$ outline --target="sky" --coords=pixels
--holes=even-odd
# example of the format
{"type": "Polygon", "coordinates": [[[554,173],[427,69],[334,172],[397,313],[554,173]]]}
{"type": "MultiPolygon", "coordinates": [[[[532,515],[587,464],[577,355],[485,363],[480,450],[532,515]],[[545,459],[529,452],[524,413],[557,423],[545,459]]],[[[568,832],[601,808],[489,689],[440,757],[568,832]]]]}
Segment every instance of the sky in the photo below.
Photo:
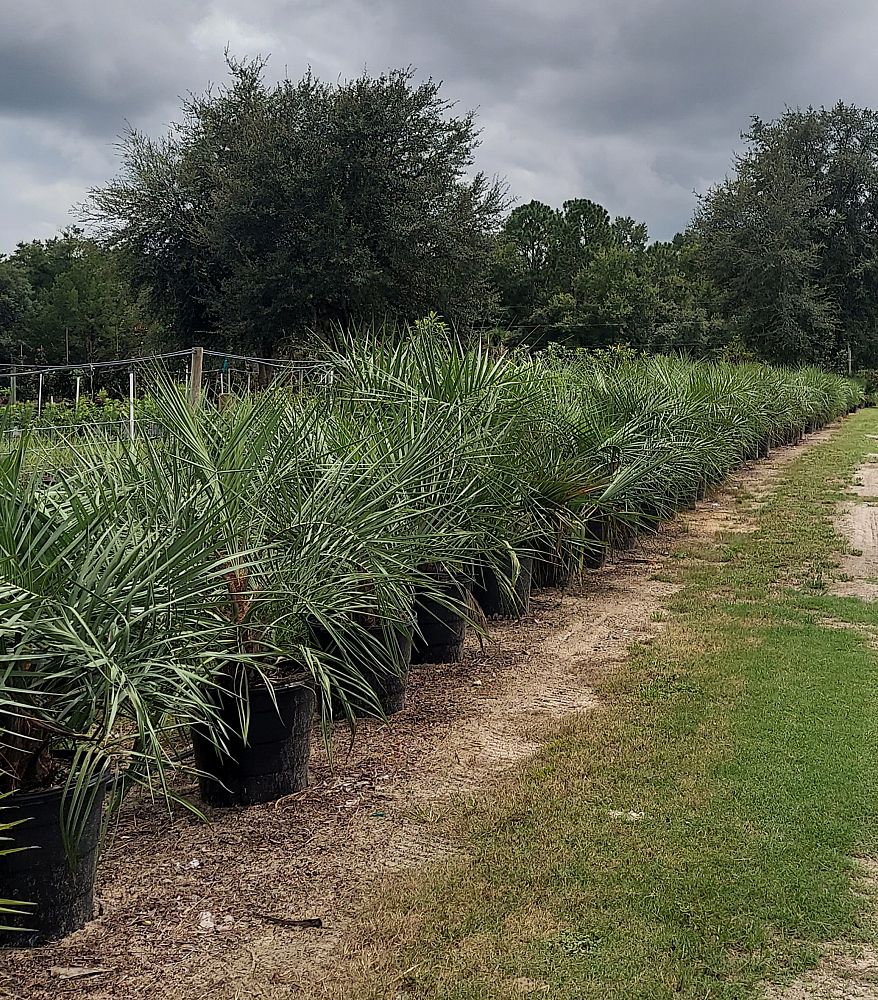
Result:
{"type": "Polygon", "coordinates": [[[236,56],[269,55],[268,77],[299,77],[310,67],[322,79],[333,80],[409,65],[443,83],[443,95],[465,109],[476,109],[483,135],[476,166],[504,178],[518,204],[537,199],[559,207],[567,197],[589,197],[613,213],[647,221],[652,238],[667,239],[688,223],[696,196],[726,175],[751,115],[772,119],[787,106],[831,104],[840,99],[863,106],[878,107],[878,5],[872,0],[541,0],[148,0],[0,0],[0,252],[9,252],[18,241],[49,237],[77,220],[76,209],[91,187],[108,181],[119,169],[116,145],[127,124],[157,136],[178,118],[181,96],[223,80],[225,46],[236,56]]]}

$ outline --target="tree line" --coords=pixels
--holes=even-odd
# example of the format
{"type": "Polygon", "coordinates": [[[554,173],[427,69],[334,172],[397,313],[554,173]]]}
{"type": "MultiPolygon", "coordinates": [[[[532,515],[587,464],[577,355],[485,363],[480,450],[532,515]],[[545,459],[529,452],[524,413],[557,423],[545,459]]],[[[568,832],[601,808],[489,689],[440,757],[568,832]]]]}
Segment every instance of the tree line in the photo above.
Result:
{"type": "Polygon", "coordinates": [[[791,109],[772,122],[753,118],[728,177],[698,198],[688,227],[669,242],[650,241],[646,226],[578,196],[555,208],[537,201],[512,207],[505,183],[475,170],[480,134],[474,113],[459,113],[434,80],[418,81],[410,68],[328,85],[311,75],[268,84],[263,60],[229,61],[227,83],[185,100],[179,124],[159,140],[130,129],[121,143],[120,173],[80,207],[81,225],[48,240],[23,243],[0,261],[0,359],[27,364],[84,363],[192,344],[268,357],[306,355],[320,338],[348,324],[395,324],[435,311],[464,336],[472,333],[515,344],[629,345],[635,348],[840,367],[849,355],[855,368],[878,368],[878,114],[842,103],[830,108],[791,109]]]}

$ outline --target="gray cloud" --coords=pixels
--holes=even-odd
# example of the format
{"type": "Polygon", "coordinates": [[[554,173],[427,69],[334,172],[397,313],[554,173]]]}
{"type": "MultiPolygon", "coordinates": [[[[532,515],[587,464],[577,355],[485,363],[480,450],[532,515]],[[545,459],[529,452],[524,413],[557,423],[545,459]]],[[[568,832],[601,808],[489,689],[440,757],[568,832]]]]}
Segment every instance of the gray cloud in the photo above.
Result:
{"type": "Polygon", "coordinates": [[[5,2],[0,18],[0,251],[20,240],[46,236],[74,220],[68,210],[117,169],[112,144],[128,122],[155,134],[176,116],[180,95],[222,78],[224,45],[238,55],[270,53],[269,75],[299,75],[309,66],[326,79],[410,64],[443,81],[446,95],[464,107],[478,107],[484,136],[478,166],[506,177],[519,200],[538,198],[556,204],[571,196],[589,196],[613,212],[647,220],[654,237],[668,237],[687,223],[694,203],[693,192],[723,177],[751,113],[771,118],[788,105],[831,103],[838,99],[874,104],[871,48],[878,29],[878,11],[870,0],[849,0],[843,6],[824,0],[584,0],[445,0],[212,0],[158,0],[136,5],[100,0],[32,0],[24,6],[5,2]]]}

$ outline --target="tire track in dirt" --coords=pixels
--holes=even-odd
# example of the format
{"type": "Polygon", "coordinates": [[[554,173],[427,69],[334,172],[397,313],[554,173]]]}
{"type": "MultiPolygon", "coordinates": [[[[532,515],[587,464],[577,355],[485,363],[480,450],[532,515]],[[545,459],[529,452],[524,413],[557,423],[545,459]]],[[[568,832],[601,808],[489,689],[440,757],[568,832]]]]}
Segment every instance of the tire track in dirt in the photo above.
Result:
{"type": "Polygon", "coordinates": [[[849,551],[843,555],[840,568],[844,577],[833,584],[832,593],[841,596],[857,597],[867,601],[878,600],[878,505],[878,455],[872,455],[857,471],[851,492],[861,498],[860,502],[851,500],[842,503],[836,523],[837,530],[848,543],[849,551]]]}
{"type": "Polygon", "coordinates": [[[39,950],[8,952],[0,965],[0,996],[22,1000],[56,998],[59,992],[85,1000],[223,1000],[326,996],[357,982],[356,918],[364,899],[385,879],[441,859],[451,848],[435,836],[434,820],[460,796],[472,798],[497,785],[504,773],[538,751],[564,717],[594,706],[593,681],[625,659],[631,643],[649,641],[663,628],[656,615],[677,588],[655,577],[668,566],[672,549],[682,537],[710,539],[718,531],[749,530],[740,501],[766,494],[781,471],[803,451],[830,437],[831,428],[736,473],[723,489],[585,579],[575,592],[535,594],[531,615],[523,622],[492,625],[485,645],[470,641],[463,664],[419,667],[412,672],[409,705],[388,727],[374,721],[361,726],[352,745],[342,732],[334,739],[334,770],[318,742],[312,750],[313,786],[295,798],[246,810],[212,811],[210,826],[180,814],[169,816],[149,801],[133,802],[124,812],[118,834],[101,867],[98,894],[103,912],[89,926],[62,942],[39,950]],[[320,918],[324,926],[301,931],[271,921],[306,917],[320,918]],[[62,979],[58,969],[105,969],[80,978],[62,979]]]}

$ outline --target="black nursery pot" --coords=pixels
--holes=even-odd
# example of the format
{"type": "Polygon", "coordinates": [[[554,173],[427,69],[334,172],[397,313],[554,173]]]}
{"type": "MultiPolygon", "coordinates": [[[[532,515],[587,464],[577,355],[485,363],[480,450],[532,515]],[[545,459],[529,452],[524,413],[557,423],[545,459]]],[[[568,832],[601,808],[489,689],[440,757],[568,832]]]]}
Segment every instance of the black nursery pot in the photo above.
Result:
{"type": "Polygon", "coordinates": [[[637,529],[632,523],[626,523],[618,526],[615,530],[612,543],[612,547],[614,551],[619,552],[629,550],[634,544],[637,538],[637,529]]]}
{"type": "MultiPolygon", "coordinates": [[[[474,587],[474,596],[486,617],[497,618],[519,618],[528,613],[533,571],[533,556],[518,554],[518,574],[510,594],[507,588],[501,586],[497,573],[489,567],[484,568],[479,572],[474,587]]],[[[512,557],[506,556],[501,568],[504,575],[510,580],[513,575],[512,557]]]]}
{"type": "Polygon", "coordinates": [[[0,947],[28,947],[55,940],[83,927],[93,916],[94,884],[99,848],[103,805],[109,781],[107,776],[93,778],[91,790],[93,795],[79,840],[71,854],[67,852],[63,838],[61,816],[63,793],[61,788],[14,794],[2,802],[3,810],[0,816],[5,824],[25,820],[5,835],[14,840],[1,846],[27,848],[0,857],[0,898],[35,904],[24,908],[25,916],[0,915],[0,923],[23,930],[0,931],[0,947]]]}
{"type": "Polygon", "coordinates": [[[585,524],[584,533],[589,544],[584,554],[583,563],[586,569],[596,570],[603,566],[608,556],[608,537],[609,525],[606,518],[596,517],[591,519],[585,524]]]}
{"type": "Polygon", "coordinates": [[[562,543],[560,551],[552,539],[542,538],[535,541],[533,547],[536,554],[533,564],[532,575],[532,586],[538,588],[562,588],[567,586],[570,578],[570,571],[566,561],[567,546],[562,543]]]}
{"type": "MultiPolygon", "coordinates": [[[[410,630],[395,629],[387,630],[377,627],[370,630],[377,641],[389,651],[398,668],[398,672],[391,672],[387,668],[360,661],[355,664],[374,693],[384,715],[389,717],[404,709],[407,686],[408,670],[412,656],[412,635],[410,630]]],[[[321,649],[334,655],[338,655],[338,647],[323,629],[315,629],[315,637],[321,649]]],[[[350,700],[349,705],[354,716],[360,718],[374,715],[374,711],[368,706],[350,700]]],[[[334,696],[331,703],[332,719],[342,719],[346,714],[341,700],[334,696]]]]}
{"type": "Polygon", "coordinates": [[[224,695],[220,709],[221,717],[232,733],[227,739],[227,750],[223,753],[216,747],[202,727],[193,727],[192,736],[196,765],[203,774],[199,777],[200,795],[205,803],[216,806],[250,805],[277,800],[307,787],[311,729],[315,706],[315,693],[309,678],[305,674],[274,686],[276,706],[267,688],[252,686],[249,693],[249,724],[246,744],[236,732],[240,727],[239,708],[234,698],[224,695]]]}
{"type": "MultiPolygon", "coordinates": [[[[420,592],[416,597],[415,612],[420,635],[414,636],[411,659],[412,663],[432,663],[459,662],[462,658],[467,622],[464,614],[440,604],[434,597],[420,592]]],[[[440,585],[439,589],[449,598],[465,606],[473,586],[470,580],[455,577],[440,585]]]]}
{"type": "MultiPolygon", "coordinates": [[[[413,640],[411,633],[398,635],[394,652],[398,656],[399,674],[385,671],[365,671],[367,681],[376,695],[379,704],[385,716],[390,716],[399,712],[404,708],[407,688],[408,668],[412,659],[413,640]]],[[[355,714],[359,713],[355,707],[355,714]]]]}
{"type": "Polygon", "coordinates": [[[652,501],[644,500],[639,503],[638,508],[642,521],[640,529],[644,534],[654,534],[659,531],[663,518],[664,511],[659,508],[658,504],[652,501]]]}

